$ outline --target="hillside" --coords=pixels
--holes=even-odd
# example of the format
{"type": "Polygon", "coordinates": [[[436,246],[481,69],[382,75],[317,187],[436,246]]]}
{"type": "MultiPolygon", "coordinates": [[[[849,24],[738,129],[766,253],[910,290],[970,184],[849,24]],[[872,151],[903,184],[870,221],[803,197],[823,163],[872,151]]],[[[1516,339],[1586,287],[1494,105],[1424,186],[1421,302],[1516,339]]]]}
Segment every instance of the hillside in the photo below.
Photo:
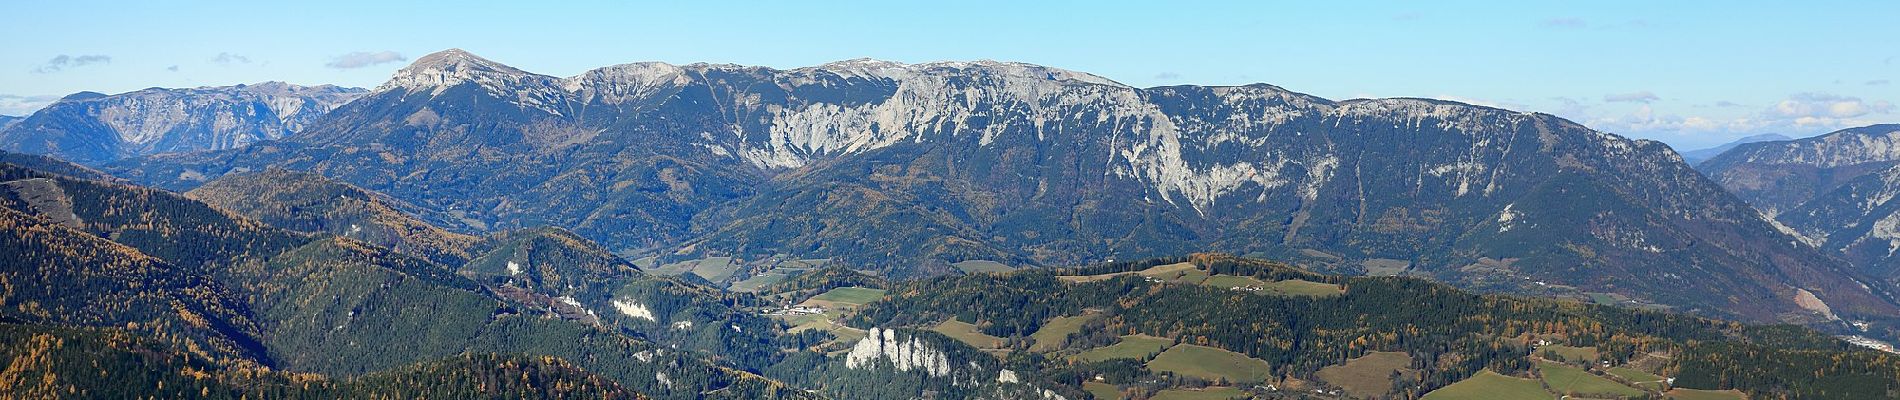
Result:
{"type": "Polygon", "coordinates": [[[192,350],[197,356],[217,360],[249,360],[267,364],[258,341],[261,328],[247,313],[247,305],[224,290],[221,285],[134,249],[4,207],[0,211],[0,251],[9,255],[0,270],[0,289],[4,289],[6,309],[0,310],[0,319],[20,323],[94,327],[120,327],[192,350]]]}
{"type": "Polygon", "coordinates": [[[95,169],[68,162],[51,156],[0,151],[0,162],[60,175],[87,179],[107,181],[117,181],[117,179],[95,169]]]}
{"type": "Polygon", "coordinates": [[[276,169],[227,175],[186,193],[188,197],[279,228],[306,233],[327,233],[347,237],[449,265],[461,265],[472,257],[469,252],[479,238],[437,227],[412,215],[428,212],[385,196],[317,175],[276,169]]]}
{"type": "Polygon", "coordinates": [[[225,367],[119,330],[58,328],[0,323],[0,355],[10,366],[6,374],[0,376],[0,392],[12,398],[127,398],[149,396],[172,398],[228,399],[251,398],[322,399],[327,398],[446,398],[528,396],[560,398],[645,399],[640,395],[558,359],[487,355],[469,355],[416,364],[351,380],[342,380],[244,367],[225,367]]]}
{"type": "MultiPolygon", "coordinates": [[[[809,395],[731,366],[735,362],[769,363],[776,352],[769,344],[747,349],[709,348],[681,337],[661,345],[641,338],[638,331],[617,330],[594,321],[569,318],[542,303],[526,304],[503,295],[504,290],[458,274],[458,269],[344,237],[303,235],[234,215],[180,195],[134,186],[72,178],[0,164],[0,174],[12,188],[31,188],[33,196],[9,196],[0,211],[16,259],[8,262],[11,286],[5,309],[22,312],[8,320],[54,327],[120,327],[174,343],[194,356],[221,365],[247,365],[337,377],[369,376],[460,354],[497,354],[558,358],[654,398],[803,398],[809,395]]],[[[692,316],[711,323],[734,317],[722,298],[665,292],[632,299],[703,311],[692,316]]],[[[737,337],[741,343],[769,343],[746,335],[716,335],[712,338],[737,337]]],[[[747,325],[760,335],[771,335],[771,327],[747,325]]],[[[574,243],[579,247],[600,254],[596,244],[574,243]]],[[[728,329],[722,323],[702,330],[716,332],[728,329]]],[[[615,282],[633,287],[637,279],[629,279],[615,282]]],[[[607,311],[605,304],[587,304],[607,311]]]]}

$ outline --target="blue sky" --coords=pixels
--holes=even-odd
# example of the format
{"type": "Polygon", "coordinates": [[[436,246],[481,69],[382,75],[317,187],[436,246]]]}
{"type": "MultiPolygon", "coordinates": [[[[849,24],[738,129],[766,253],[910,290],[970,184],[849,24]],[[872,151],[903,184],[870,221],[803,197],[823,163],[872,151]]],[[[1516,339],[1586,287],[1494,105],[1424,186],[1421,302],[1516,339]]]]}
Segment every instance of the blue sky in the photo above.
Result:
{"type": "Polygon", "coordinates": [[[24,114],[62,95],[82,90],[116,93],[156,86],[184,87],[269,81],[373,87],[410,59],[453,46],[530,71],[567,77],[595,67],[633,61],[720,62],[787,68],[861,57],[910,62],[981,59],[1021,61],[1094,73],[1135,86],[1186,84],[1225,85],[1264,82],[1333,99],[1364,97],[1430,97],[1557,114],[1615,134],[1660,140],[1685,148],[1703,147],[1750,134],[1773,132],[1803,137],[1847,126],[1900,121],[1900,23],[1900,2],[1767,1],[1493,2],[1435,1],[1347,2],[1194,2],[1190,4],[1127,4],[1103,1],[993,2],[476,2],[165,2],[7,1],[0,19],[0,114],[24,114]]]}

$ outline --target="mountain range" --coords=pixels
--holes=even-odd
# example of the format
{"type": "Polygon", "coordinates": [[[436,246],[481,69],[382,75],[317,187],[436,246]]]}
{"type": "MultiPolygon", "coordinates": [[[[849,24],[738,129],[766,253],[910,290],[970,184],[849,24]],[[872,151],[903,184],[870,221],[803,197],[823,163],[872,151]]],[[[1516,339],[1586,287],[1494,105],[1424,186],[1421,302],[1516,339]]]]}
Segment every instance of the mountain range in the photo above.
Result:
{"type": "Polygon", "coordinates": [[[1891,201],[1900,188],[1900,152],[1893,147],[1900,142],[1900,125],[1874,125],[1843,130],[1810,138],[1743,145],[1710,160],[1701,167],[1714,179],[1734,193],[1759,208],[1806,242],[1841,254],[1873,276],[1891,281],[1900,278],[1900,261],[1895,258],[1895,249],[1900,247],[1900,204],[1891,201]]]}
{"type": "MultiPolygon", "coordinates": [[[[1,272],[0,339],[15,360],[34,360],[61,340],[204,373],[137,378],[175,384],[197,378],[229,397],[377,394],[419,373],[472,377],[418,393],[489,394],[551,384],[589,395],[667,398],[850,397],[1085,398],[1096,389],[1158,391],[1351,389],[1355,397],[1414,397],[1491,373],[1538,378],[1567,358],[1534,350],[1553,340],[1604,354],[1594,371],[1623,368],[1682,378],[1687,388],[1739,390],[1752,395],[1847,398],[1894,393],[1900,364],[1805,328],[1745,325],[1682,315],[1801,325],[1832,334],[1900,338],[1900,307],[1881,247],[1895,160],[1880,155],[1897,130],[1881,125],[1801,140],[1743,144],[1694,168],[1664,144],[1602,133],[1557,117],[1423,98],[1328,100],[1269,85],[1131,87],[1099,76],[1030,64],[988,61],[909,64],[863,59],[785,70],[724,64],[623,63],[564,78],[530,73],[456,49],[423,56],[371,90],[267,84],[71,96],[0,132],[0,157],[0,249],[17,256],[1,272]],[[1153,353],[1094,360],[1096,350],[1163,342],[1160,348],[1269,366],[1239,375],[1194,375],[1153,353]],[[1401,353],[1409,360],[1371,388],[1325,377],[1329,368],[1401,353]],[[293,390],[262,370],[321,375],[320,384],[293,390]],[[1832,369],[1847,381],[1796,382],[1781,374],[1832,369]],[[1467,293],[1420,277],[1468,289],[1553,299],[1467,293]]],[[[65,354],[28,371],[70,371],[89,360],[65,354]]],[[[43,394],[48,387],[6,384],[0,391],[43,394]]],[[[1629,380],[1621,390],[1660,395],[1663,391],[1629,380]]],[[[102,381],[52,381],[116,389],[102,381]]]]}
{"type": "Polygon", "coordinates": [[[1743,137],[1718,146],[1685,151],[1680,152],[1681,157],[1691,165],[1698,165],[1707,160],[1743,144],[1759,142],[1780,141],[1790,140],[1791,138],[1780,134],[1768,133],[1743,137]]]}
{"type": "Polygon", "coordinates": [[[230,149],[259,141],[280,138],[298,130],[332,109],[365,93],[363,89],[337,87],[332,85],[300,86],[277,82],[259,84],[181,89],[153,88],[113,95],[85,91],[69,95],[18,121],[0,121],[0,150],[48,155],[83,163],[95,163],[165,152],[230,149]]]}
{"type": "Polygon", "coordinates": [[[1607,292],[1634,302],[1757,321],[1875,320],[1900,315],[1889,290],[1834,257],[1779,231],[1760,214],[1699,174],[1661,144],[1604,134],[1556,117],[1426,99],[1328,100],[1271,86],[1134,88],[1084,73],[1019,63],[982,61],[906,64],[862,59],[788,70],[718,64],[625,63],[565,78],[533,74],[454,49],[419,58],[381,86],[307,124],[294,135],[233,149],[156,155],[98,164],[114,175],[163,188],[186,191],[227,173],[286,168],[332,177],[427,210],[427,222],[479,231],[562,225],[625,256],[667,262],[734,256],[743,267],[733,281],[760,273],[776,258],[827,258],[902,278],[955,273],[950,264],[978,259],[1022,266],[1054,266],[1212,250],[1296,260],[1329,271],[1366,272],[1378,265],[1482,289],[1575,296],[1607,292]]]}

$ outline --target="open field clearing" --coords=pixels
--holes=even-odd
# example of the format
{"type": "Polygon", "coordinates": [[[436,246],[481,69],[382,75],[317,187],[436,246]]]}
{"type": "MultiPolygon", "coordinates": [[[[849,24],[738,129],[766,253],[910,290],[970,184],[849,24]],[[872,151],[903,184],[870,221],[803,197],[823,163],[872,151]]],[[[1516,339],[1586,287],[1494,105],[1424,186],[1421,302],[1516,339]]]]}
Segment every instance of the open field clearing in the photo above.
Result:
{"type": "Polygon", "coordinates": [[[836,288],[811,298],[806,302],[821,302],[857,306],[881,299],[885,294],[885,290],[855,287],[836,288]]]}
{"type": "Polygon", "coordinates": [[[1152,400],[1229,400],[1239,398],[1245,398],[1247,394],[1238,389],[1231,387],[1209,387],[1198,389],[1176,389],[1162,390],[1154,396],[1152,400]]]}
{"type": "Polygon", "coordinates": [[[949,319],[929,329],[980,349],[994,349],[1002,347],[1004,339],[981,333],[978,328],[974,325],[953,319],[949,319]]]}
{"type": "Polygon", "coordinates": [[[1248,357],[1242,354],[1216,348],[1194,345],[1177,345],[1165,351],[1147,364],[1150,369],[1156,371],[1164,371],[1211,380],[1224,378],[1232,382],[1260,382],[1266,380],[1270,371],[1269,365],[1264,361],[1248,357]]]}
{"type": "Polygon", "coordinates": [[[1044,352],[1058,350],[1066,337],[1081,331],[1082,325],[1095,317],[1091,314],[1053,318],[1029,337],[1036,342],[1031,350],[1044,352]]]}
{"type": "Polygon", "coordinates": [[[1619,397],[1626,398],[1642,396],[1645,392],[1621,384],[1612,380],[1595,375],[1581,368],[1564,364],[1548,362],[1538,362],[1537,368],[1548,386],[1553,390],[1560,393],[1575,393],[1589,397],[1619,397]]]}
{"type": "Polygon", "coordinates": [[[951,264],[953,267],[967,274],[988,273],[997,273],[1011,271],[1015,269],[1003,263],[986,260],[968,260],[951,264]]]}
{"type": "Polygon", "coordinates": [[[1427,400],[1550,400],[1557,397],[1547,391],[1537,380],[1509,377],[1486,370],[1464,380],[1428,393],[1423,398],[1427,400]]]}
{"type": "Polygon", "coordinates": [[[1119,342],[1112,345],[1091,349],[1073,357],[1086,362],[1093,362],[1111,359],[1125,359],[1146,360],[1149,356],[1159,353],[1173,344],[1172,340],[1147,336],[1132,335],[1121,337],[1119,342]]]}
{"type": "Polygon", "coordinates": [[[1326,383],[1341,387],[1352,396],[1365,398],[1384,394],[1391,390],[1392,382],[1392,372],[1406,370],[1411,361],[1411,357],[1405,353],[1395,352],[1372,352],[1341,365],[1329,366],[1321,369],[1317,374],[1326,383]]]}

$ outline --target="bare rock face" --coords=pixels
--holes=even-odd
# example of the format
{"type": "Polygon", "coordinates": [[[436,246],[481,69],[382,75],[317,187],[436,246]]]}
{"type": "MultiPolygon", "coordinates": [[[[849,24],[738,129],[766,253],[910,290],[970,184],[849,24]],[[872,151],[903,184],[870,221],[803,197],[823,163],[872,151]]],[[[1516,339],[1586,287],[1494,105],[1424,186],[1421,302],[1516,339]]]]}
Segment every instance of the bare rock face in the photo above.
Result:
{"type": "Polygon", "coordinates": [[[899,371],[917,371],[935,377],[948,376],[953,372],[945,354],[932,348],[927,344],[915,338],[904,340],[898,339],[895,331],[872,328],[866,338],[857,342],[845,356],[846,368],[873,369],[886,362],[899,371]]]}
{"type": "Polygon", "coordinates": [[[858,59],[790,70],[718,64],[637,63],[611,66],[565,78],[537,75],[452,49],[422,58],[379,88],[283,140],[227,151],[156,156],[114,163],[107,170],[125,178],[182,191],[227,173],[281,166],[329,176],[494,230],[557,224],[627,255],[685,259],[714,255],[757,258],[783,254],[837,259],[900,277],[949,273],[949,263],[977,259],[1029,265],[1063,265],[1213,250],[1296,259],[1311,251],[1349,260],[1396,259],[1418,266],[1410,272],[1497,291],[1545,281],[1713,314],[1771,321],[1823,320],[1788,299],[1806,289],[1843,317],[1900,314],[1884,287],[1790,235],[1695,171],[1663,144],[1606,134],[1553,116],[1424,99],[1327,100],[1269,85],[1133,88],[1095,75],[1029,64],[987,61],[911,64],[858,59]],[[1463,268],[1483,259],[1516,260],[1500,268],[1463,268]]]}
{"type": "Polygon", "coordinates": [[[868,330],[866,337],[857,341],[843,357],[844,369],[862,371],[873,374],[913,375],[917,378],[901,379],[909,384],[921,384],[942,388],[955,387],[974,398],[1063,400],[1059,394],[1023,380],[1013,371],[1003,368],[978,350],[956,343],[930,340],[916,333],[874,327],[868,330]]]}
{"type": "Polygon", "coordinates": [[[24,119],[0,130],[0,144],[8,151],[50,155],[81,163],[98,164],[122,158],[166,152],[230,149],[263,140],[279,139],[303,128],[332,109],[365,93],[363,89],[343,88],[328,85],[307,87],[274,82],[251,85],[175,89],[155,88],[114,95],[87,92],[71,95],[24,119]]]}

